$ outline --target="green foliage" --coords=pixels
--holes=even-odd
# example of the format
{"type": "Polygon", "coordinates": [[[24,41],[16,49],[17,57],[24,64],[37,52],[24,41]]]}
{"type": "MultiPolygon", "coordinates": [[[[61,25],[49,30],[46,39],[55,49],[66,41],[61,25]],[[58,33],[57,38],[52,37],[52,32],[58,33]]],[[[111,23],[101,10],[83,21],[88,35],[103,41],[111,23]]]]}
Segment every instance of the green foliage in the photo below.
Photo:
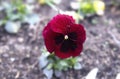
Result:
{"type": "MultiPolygon", "coordinates": [[[[43,65],[45,61],[48,61],[48,63],[43,67],[42,68],[50,70],[50,69],[60,71],[64,71],[70,69],[70,68],[79,69],[81,68],[81,66],[79,62],[79,58],[81,57],[70,57],[65,59],[61,59],[56,56],[55,55],[54,53],[50,54],[51,53],[47,52],[47,49],[46,51],[44,47],[41,51],[42,51],[42,55],[40,57],[40,61],[39,59],[40,63],[43,62],[43,65]]],[[[39,65],[42,66],[42,64],[39,65]]]]}
{"type": "Polygon", "coordinates": [[[38,3],[42,5],[47,4],[47,5],[52,4],[58,4],[62,1],[60,0],[38,0],[38,3]]]}
{"type": "Polygon", "coordinates": [[[91,1],[84,1],[80,3],[80,11],[85,15],[90,14],[94,14],[95,12],[93,5],[91,1]]]}
{"type": "MultiPolygon", "coordinates": [[[[32,18],[27,15],[30,15],[30,13],[32,17],[33,12],[32,14],[32,9],[27,8],[30,7],[22,2],[24,1],[22,0],[10,0],[10,2],[6,1],[4,2],[3,0],[0,6],[0,26],[4,26],[4,29],[9,33],[17,33],[21,27],[21,23],[26,22],[24,23],[29,23],[30,25],[35,22],[37,21],[35,19],[37,18],[34,18],[34,15],[32,18]],[[30,21],[33,20],[35,21],[30,21]],[[2,19],[1,17],[2,15],[2,19]]],[[[39,16],[37,19],[38,21],[39,16]]]]}
{"type": "Polygon", "coordinates": [[[92,15],[96,14],[100,16],[104,14],[105,7],[105,3],[101,0],[78,0],[76,1],[71,2],[71,4],[70,4],[72,9],[74,9],[77,13],[78,15],[82,16],[82,18],[78,18],[78,21],[81,20],[85,19],[83,18],[87,16],[87,17],[94,16],[92,15]]]}
{"type": "Polygon", "coordinates": [[[49,68],[53,68],[53,69],[61,71],[62,70],[67,70],[69,68],[73,68],[74,66],[78,61],[76,57],[75,58],[71,57],[66,59],[61,59],[55,56],[54,54],[50,54],[47,58],[49,62],[48,67],[47,65],[48,70],[49,68]]]}
{"type": "Polygon", "coordinates": [[[2,13],[4,14],[4,18],[2,18],[0,23],[1,25],[6,23],[8,21],[17,21],[15,20],[20,21],[22,21],[24,19],[28,12],[27,11],[26,5],[24,4],[23,4],[22,0],[11,0],[11,2],[10,3],[4,2],[3,3],[5,4],[2,5],[3,9],[0,13],[2,13]],[[3,12],[3,11],[4,11],[5,12],[3,12]]]}
{"type": "Polygon", "coordinates": [[[26,16],[27,12],[27,10],[25,4],[23,4],[22,0],[12,0],[11,5],[11,7],[6,10],[9,20],[10,19],[12,18],[10,17],[17,17],[12,19],[13,20],[17,20],[15,19],[21,20],[26,16]],[[15,16],[15,15],[16,15],[17,16],[15,16]]]}
{"type": "Polygon", "coordinates": [[[48,57],[49,64],[48,64],[47,68],[51,68],[55,70],[60,70],[58,71],[66,70],[70,68],[74,68],[75,64],[79,62],[78,61],[76,57],[75,58],[71,57],[66,59],[61,59],[57,57],[53,54],[52,53],[52,57],[51,55],[49,56],[48,57]]]}

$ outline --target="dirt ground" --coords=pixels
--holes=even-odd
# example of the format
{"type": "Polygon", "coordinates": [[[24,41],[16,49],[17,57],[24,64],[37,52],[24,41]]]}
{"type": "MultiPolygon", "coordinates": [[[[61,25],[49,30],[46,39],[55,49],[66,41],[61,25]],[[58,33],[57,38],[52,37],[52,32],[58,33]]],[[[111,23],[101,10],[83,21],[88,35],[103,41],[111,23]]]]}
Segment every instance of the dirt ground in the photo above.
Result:
{"type": "MultiPolygon", "coordinates": [[[[106,8],[105,15],[103,16],[93,16],[85,19],[85,20],[79,22],[84,25],[87,33],[87,39],[84,45],[84,49],[82,53],[81,52],[81,57],[80,62],[82,66],[82,70],[76,71],[71,70],[67,72],[62,72],[65,73],[60,79],[83,79],[87,75],[90,70],[96,67],[100,69],[97,75],[97,79],[115,79],[116,75],[120,72],[120,11],[119,7],[111,6],[107,6],[106,8]]],[[[34,28],[29,28],[29,26],[25,24],[23,24],[23,26],[17,34],[10,34],[5,31],[1,26],[0,28],[0,79],[46,79],[41,70],[39,70],[38,61],[38,59],[40,55],[41,54],[40,49],[44,44],[43,43],[43,39],[41,34],[42,30],[45,25],[50,19],[51,18],[49,18],[45,20],[40,22],[37,37],[36,34],[36,29],[34,28]]],[[[41,19],[43,17],[51,17],[55,15],[56,13],[48,6],[40,6],[35,10],[41,15],[41,19]]],[[[65,10],[69,9],[69,5],[66,4],[68,0],[64,1],[58,6],[64,10],[65,10]]],[[[55,79],[59,79],[57,78],[52,78],[55,79]]]]}

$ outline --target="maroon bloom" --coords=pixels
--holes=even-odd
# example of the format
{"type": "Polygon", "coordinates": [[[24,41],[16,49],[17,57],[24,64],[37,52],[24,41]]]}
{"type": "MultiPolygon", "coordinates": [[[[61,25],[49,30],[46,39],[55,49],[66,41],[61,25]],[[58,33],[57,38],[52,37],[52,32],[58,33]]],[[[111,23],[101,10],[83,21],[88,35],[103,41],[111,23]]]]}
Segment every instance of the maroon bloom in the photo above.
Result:
{"type": "Polygon", "coordinates": [[[62,14],[59,14],[53,18],[47,25],[44,29],[43,31],[43,35],[45,43],[47,49],[50,53],[54,52],[55,55],[61,58],[67,58],[72,56],[74,57],[80,55],[81,52],[83,48],[83,44],[86,38],[86,34],[84,29],[82,25],[78,24],[76,24],[74,18],[73,20],[72,16],[70,16],[62,14]]]}

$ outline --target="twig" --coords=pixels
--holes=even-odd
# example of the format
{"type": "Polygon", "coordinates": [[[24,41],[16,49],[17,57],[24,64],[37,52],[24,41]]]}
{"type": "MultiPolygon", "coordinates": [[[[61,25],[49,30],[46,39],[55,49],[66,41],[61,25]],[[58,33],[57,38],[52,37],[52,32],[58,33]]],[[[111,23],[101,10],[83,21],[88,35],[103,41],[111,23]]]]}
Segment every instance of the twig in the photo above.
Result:
{"type": "Polygon", "coordinates": [[[20,74],[19,70],[16,74],[15,79],[19,78],[20,74]]]}

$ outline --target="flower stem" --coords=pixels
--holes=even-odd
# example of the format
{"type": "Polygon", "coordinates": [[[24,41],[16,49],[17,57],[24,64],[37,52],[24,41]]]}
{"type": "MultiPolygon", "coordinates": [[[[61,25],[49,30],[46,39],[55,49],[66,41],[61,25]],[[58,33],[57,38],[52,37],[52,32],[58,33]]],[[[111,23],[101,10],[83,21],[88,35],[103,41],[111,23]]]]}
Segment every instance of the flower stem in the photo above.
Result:
{"type": "Polygon", "coordinates": [[[54,8],[54,10],[59,12],[59,9],[48,0],[46,0],[47,5],[49,5],[53,10],[54,8]]]}

